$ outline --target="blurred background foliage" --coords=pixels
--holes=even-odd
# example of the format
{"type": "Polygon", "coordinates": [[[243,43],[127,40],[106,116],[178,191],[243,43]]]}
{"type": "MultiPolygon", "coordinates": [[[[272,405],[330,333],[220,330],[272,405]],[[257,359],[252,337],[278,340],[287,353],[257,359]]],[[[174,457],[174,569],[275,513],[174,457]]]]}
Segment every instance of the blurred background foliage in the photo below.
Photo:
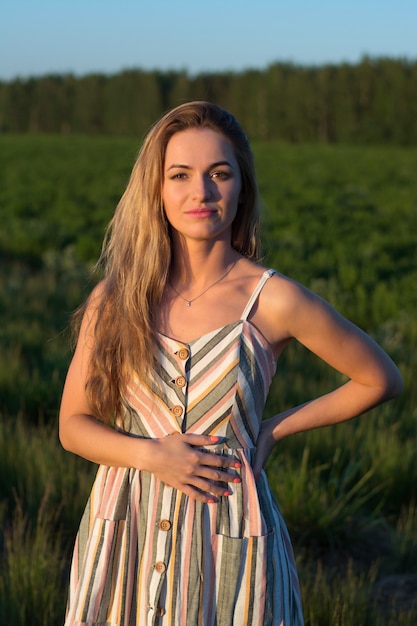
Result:
{"type": "MultiPolygon", "coordinates": [[[[95,110],[96,127],[70,122],[56,126],[53,110],[65,104],[53,89],[78,82],[70,77],[54,77],[0,85],[1,128],[0,141],[0,584],[0,622],[16,626],[61,624],[64,611],[69,555],[94,474],[94,466],[61,450],[57,435],[57,415],[64,378],[72,354],[69,329],[70,313],[83,301],[97,278],[91,273],[100,251],[104,230],[125,187],[144,131],[162,108],[202,93],[227,105],[250,131],[253,145],[263,205],[264,262],[313,289],[380,342],[399,365],[406,385],[401,397],[350,423],[295,436],[279,444],[266,469],[292,536],[300,574],[307,626],[414,626],[417,621],[417,462],[417,392],[414,380],[417,369],[417,202],[416,98],[405,101],[402,94],[416,88],[415,65],[396,61],[364,59],[360,65],[310,69],[279,65],[262,72],[190,78],[183,74],[165,75],[128,72],[116,77],[84,77],[77,87],[87,101],[66,105],[69,113],[91,119],[95,110]],[[332,108],[340,85],[356,76],[349,90],[362,94],[364,108],[386,112],[385,128],[380,118],[357,118],[355,134],[332,121],[333,135],[307,130],[312,95],[321,83],[328,111],[342,118],[341,100],[332,108]],[[296,103],[291,133],[272,130],[272,118],[261,113],[264,77],[269,76],[272,101],[274,76],[281,95],[274,101],[277,130],[289,116],[290,92],[296,103]],[[25,114],[14,111],[22,126],[11,124],[11,92],[26,94],[32,88],[25,114]],[[100,89],[112,87],[118,84],[119,100],[106,96],[104,109],[97,99],[100,89]],[[146,97],[136,97],[127,87],[146,75],[146,97]],[[102,126],[104,111],[111,107],[118,125],[102,126]],[[398,110],[401,98],[408,122],[408,134],[398,130],[403,121],[398,110]],[[37,99],[44,88],[50,95],[49,109],[37,99]],[[28,110],[37,104],[38,123],[28,110]],[[125,100],[133,107],[129,115],[121,106],[125,100]],[[131,121],[137,106],[137,126],[131,121]]],[[[291,344],[280,360],[265,416],[324,393],[343,379],[300,345],[291,344]]]]}
{"type": "Polygon", "coordinates": [[[417,62],[403,59],[365,57],[357,64],[342,63],[308,67],[289,63],[275,63],[262,70],[250,69],[240,72],[209,73],[192,76],[184,71],[177,72],[145,71],[138,69],[127,70],[114,75],[91,74],[80,77],[70,75],[47,75],[42,77],[0,82],[0,132],[109,134],[141,137],[162,112],[186,100],[207,99],[218,103],[235,114],[252,140],[284,140],[294,142],[327,142],[415,144],[417,139],[417,62]]]}

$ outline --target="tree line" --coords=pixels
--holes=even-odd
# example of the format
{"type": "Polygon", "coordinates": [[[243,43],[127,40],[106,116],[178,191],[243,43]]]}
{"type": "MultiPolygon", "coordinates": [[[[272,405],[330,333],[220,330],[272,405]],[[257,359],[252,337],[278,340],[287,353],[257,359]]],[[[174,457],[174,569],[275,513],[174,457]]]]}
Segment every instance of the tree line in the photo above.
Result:
{"type": "Polygon", "coordinates": [[[184,71],[146,71],[139,69],[126,70],[114,75],[92,74],[79,77],[72,75],[50,75],[0,82],[0,133],[104,134],[142,137],[157,117],[169,108],[190,99],[208,99],[232,111],[243,125],[251,140],[278,140],[294,142],[351,143],[374,143],[413,145],[417,144],[417,60],[365,57],[356,64],[343,63],[318,66],[301,66],[289,63],[275,63],[262,70],[250,69],[239,72],[202,73],[193,76],[184,71]]]}

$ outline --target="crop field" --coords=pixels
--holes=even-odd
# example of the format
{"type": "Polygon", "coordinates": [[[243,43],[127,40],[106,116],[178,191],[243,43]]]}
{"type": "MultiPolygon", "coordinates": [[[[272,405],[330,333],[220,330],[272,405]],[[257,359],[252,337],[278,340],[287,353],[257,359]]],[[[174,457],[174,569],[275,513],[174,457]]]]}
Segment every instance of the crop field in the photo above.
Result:
{"type": "MultiPolygon", "coordinates": [[[[349,423],[298,435],[279,443],[266,467],[272,487],[289,528],[298,565],[307,626],[416,626],[417,614],[417,349],[417,148],[403,147],[254,143],[263,210],[264,263],[310,287],[376,339],[400,366],[406,389],[400,397],[349,423]]],[[[103,137],[14,135],[0,138],[0,623],[16,626],[58,626],[63,623],[69,560],[77,528],[94,476],[95,466],[60,449],[57,433],[57,414],[65,375],[71,356],[69,321],[71,312],[81,303],[98,278],[92,272],[100,250],[104,230],[127,181],[140,142],[136,139],[103,137]]],[[[264,417],[324,393],[342,382],[343,378],[299,345],[291,344],[280,360],[264,417]]]]}

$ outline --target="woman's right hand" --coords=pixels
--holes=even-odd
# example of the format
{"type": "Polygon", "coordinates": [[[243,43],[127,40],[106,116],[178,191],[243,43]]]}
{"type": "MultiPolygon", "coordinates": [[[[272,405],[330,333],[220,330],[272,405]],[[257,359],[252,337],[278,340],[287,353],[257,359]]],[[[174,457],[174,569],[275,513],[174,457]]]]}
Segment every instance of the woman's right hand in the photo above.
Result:
{"type": "Polygon", "coordinates": [[[138,439],[112,429],[95,418],[86,395],[86,383],[88,379],[90,352],[94,343],[93,327],[97,309],[97,299],[101,297],[100,286],[91,301],[83,320],[76,350],[69,368],[63,392],[59,418],[60,426],[59,434],[63,448],[98,464],[120,467],[130,467],[151,472],[165,483],[202,502],[216,502],[218,497],[232,494],[228,484],[241,481],[236,471],[240,466],[239,460],[230,455],[223,455],[198,449],[219,444],[220,437],[202,435],[177,433],[158,439],[138,439]]]}
{"type": "Polygon", "coordinates": [[[212,446],[219,442],[220,437],[192,434],[174,433],[163,438],[152,440],[153,445],[145,467],[142,463],[142,468],[152,473],[166,484],[201,502],[216,503],[218,497],[231,495],[232,491],[227,483],[240,483],[241,479],[236,471],[241,465],[237,458],[231,455],[223,455],[213,452],[201,450],[200,448],[206,446],[212,446]]]}

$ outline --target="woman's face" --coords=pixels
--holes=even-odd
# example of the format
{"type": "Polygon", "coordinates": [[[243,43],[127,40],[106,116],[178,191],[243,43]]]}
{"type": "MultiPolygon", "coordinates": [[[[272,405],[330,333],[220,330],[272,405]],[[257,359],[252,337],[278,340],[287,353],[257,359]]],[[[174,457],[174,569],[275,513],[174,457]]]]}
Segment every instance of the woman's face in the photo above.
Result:
{"type": "Polygon", "coordinates": [[[174,232],[180,233],[185,239],[204,240],[223,239],[231,242],[231,226],[236,215],[241,189],[241,174],[232,146],[228,139],[220,133],[208,128],[193,128],[175,133],[168,143],[165,157],[162,196],[166,216],[174,232]]]}

